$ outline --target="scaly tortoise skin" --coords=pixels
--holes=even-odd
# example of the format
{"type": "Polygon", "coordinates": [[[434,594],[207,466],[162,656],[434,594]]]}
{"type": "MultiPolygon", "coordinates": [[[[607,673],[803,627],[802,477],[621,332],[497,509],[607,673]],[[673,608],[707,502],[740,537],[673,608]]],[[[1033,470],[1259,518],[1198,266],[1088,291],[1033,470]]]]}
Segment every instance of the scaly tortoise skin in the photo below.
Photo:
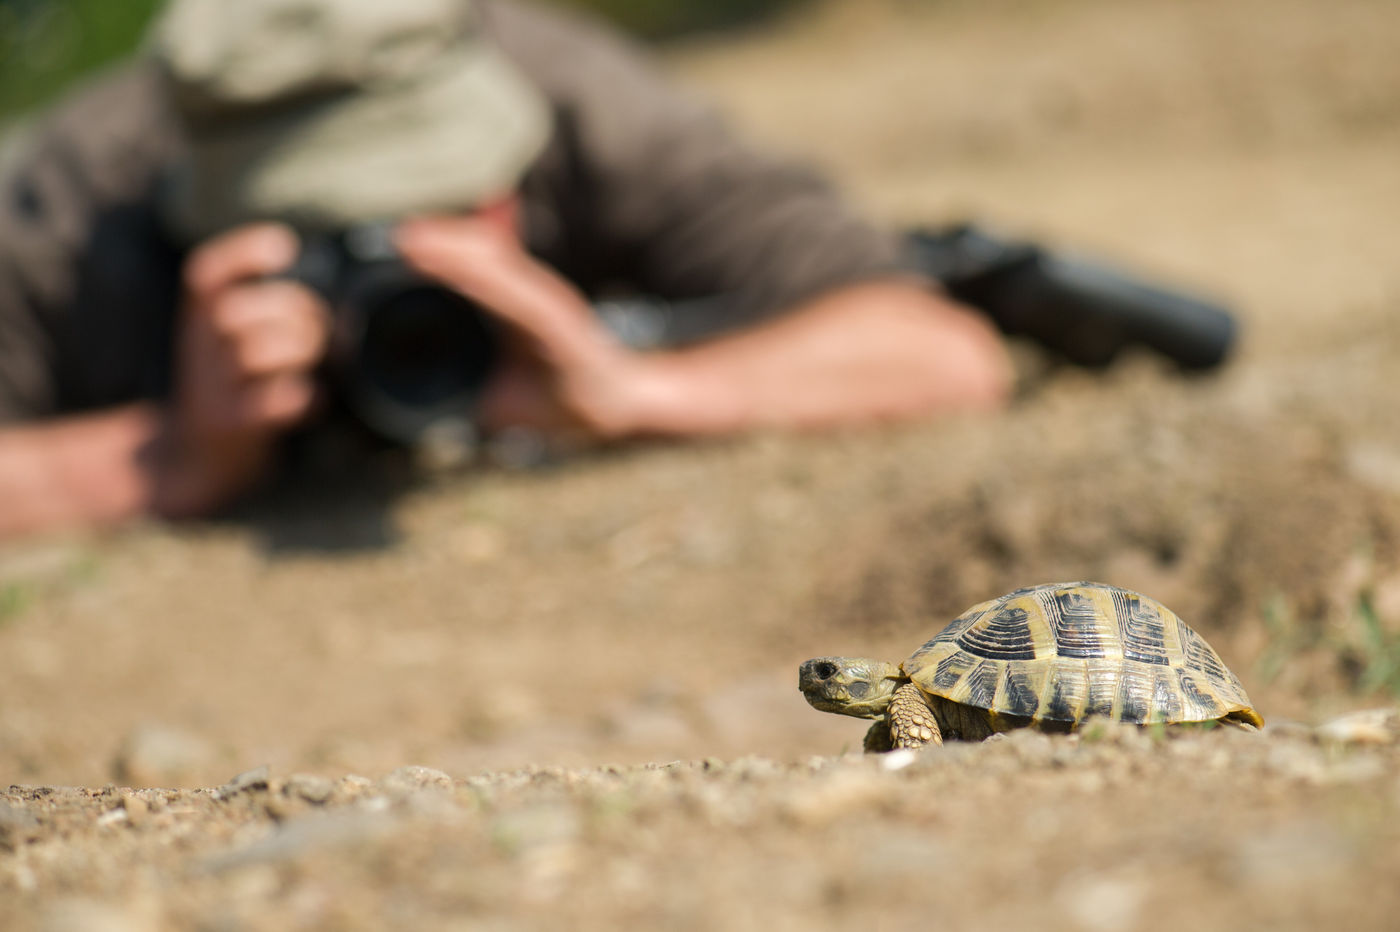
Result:
{"type": "Polygon", "coordinates": [[[1135,592],[1093,581],[1027,587],[972,607],[898,665],[864,658],[818,657],[800,667],[799,687],[810,704],[819,710],[877,719],[865,738],[865,749],[871,752],[941,743],[946,739],[978,740],[1023,726],[1049,732],[1070,732],[1091,715],[1134,724],[1216,722],[1263,727],[1239,681],[1202,637],[1160,602],[1135,592]]]}

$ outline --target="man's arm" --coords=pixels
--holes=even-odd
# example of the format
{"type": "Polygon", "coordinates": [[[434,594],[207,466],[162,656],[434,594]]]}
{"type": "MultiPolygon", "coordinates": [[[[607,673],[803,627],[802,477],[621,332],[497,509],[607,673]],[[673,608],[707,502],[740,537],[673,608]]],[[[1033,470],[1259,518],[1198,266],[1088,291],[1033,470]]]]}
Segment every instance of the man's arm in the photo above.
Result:
{"type": "Polygon", "coordinates": [[[636,433],[696,436],[763,428],[821,428],[914,418],[940,413],[994,409],[1002,404],[1010,393],[1011,370],[999,337],[982,317],[910,281],[892,280],[859,284],[836,290],[742,333],[679,351],[646,358],[647,386],[633,420],[636,433]]]}
{"type": "Polygon", "coordinates": [[[329,315],[322,301],[301,285],[267,278],[291,265],[298,247],[295,236],[283,226],[264,224],[237,229],[198,248],[186,264],[173,400],[167,405],[140,403],[34,425],[0,428],[0,537],[63,526],[111,523],[149,511],[169,516],[186,516],[212,512],[256,482],[270,465],[277,435],[306,417],[315,403],[312,371],[324,353],[329,315]]]}
{"type": "Polygon", "coordinates": [[[153,480],[147,455],[157,435],[160,418],[153,404],[134,404],[98,414],[0,430],[0,538],[63,526],[107,524],[145,512],[153,496],[153,480]]]}
{"type": "Polygon", "coordinates": [[[583,297],[556,273],[529,255],[503,225],[481,217],[440,217],[416,220],[400,227],[397,243],[409,262],[480,304],[507,324],[506,356],[481,402],[479,415],[485,427],[521,426],[610,440],[633,436],[704,436],[762,428],[819,428],[995,406],[1009,394],[1012,368],[992,325],[913,280],[887,279],[838,288],[743,332],[679,351],[645,354],[626,349],[602,329],[583,297]]]}
{"type": "Polygon", "coordinates": [[[173,517],[206,513],[224,502],[258,476],[262,462],[260,451],[250,446],[220,451],[220,460],[194,456],[173,431],[172,416],[163,406],[143,401],[95,413],[0,429],[0,538],[62,528],[112,525],[150,512],[173,517]]]}

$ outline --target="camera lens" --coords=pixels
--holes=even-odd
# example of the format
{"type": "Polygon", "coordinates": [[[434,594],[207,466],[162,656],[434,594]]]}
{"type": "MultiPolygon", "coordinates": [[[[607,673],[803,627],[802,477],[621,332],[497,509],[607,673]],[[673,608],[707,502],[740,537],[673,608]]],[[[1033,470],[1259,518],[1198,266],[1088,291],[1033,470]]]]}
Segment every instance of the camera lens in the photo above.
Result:
{"type": "Polygon", "coordinates": [[[346,410],[372,432],[391,442],[414,444],[443,425],[470,425],[478,398],[498,359],[497,331],[490,315],[460,294],[420,276],[392,255],[392,241],[384,229],[371,226],[336,234],[309,235],[289,276],[316,290],[332,308],[334,324],[325,368],[328,381],[346,410]]]}
{"type": "Polygon", "coordinates": [[[469,405],[484,383],[494,359],[494,336],[480,311],[465,298],[429,283],[402,288],[368,310],[358,364],[361,378],[395,403],[416,409],[433,409],[449,404],[469,405]]]}

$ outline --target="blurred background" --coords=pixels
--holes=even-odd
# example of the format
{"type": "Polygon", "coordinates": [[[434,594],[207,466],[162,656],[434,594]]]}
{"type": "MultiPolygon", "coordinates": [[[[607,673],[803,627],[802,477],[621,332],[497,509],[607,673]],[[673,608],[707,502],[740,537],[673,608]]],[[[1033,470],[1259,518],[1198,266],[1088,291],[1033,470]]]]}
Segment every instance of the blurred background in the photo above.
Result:
{"type": "Polygon", "coordinates": [[[0,124],[52,98],[76,77],[118,57],[135,46],[148,20],[159,6],[161,0],[126,0],[122,3],[99,0],[0,0],[0,124]]]}
{"type": "MultiPolygon", "coordinates": [[[[0,0],[0,123],[50,99],[76,77],[118,57],[133,48],[162,0],[0,0]]],[[[565,0],[565,4],[587,9],[608,17],[634,33],[650,38],[664,38],[724,27],[767,17],[780,10],[798,5],[804,0],[565,0]]]]}

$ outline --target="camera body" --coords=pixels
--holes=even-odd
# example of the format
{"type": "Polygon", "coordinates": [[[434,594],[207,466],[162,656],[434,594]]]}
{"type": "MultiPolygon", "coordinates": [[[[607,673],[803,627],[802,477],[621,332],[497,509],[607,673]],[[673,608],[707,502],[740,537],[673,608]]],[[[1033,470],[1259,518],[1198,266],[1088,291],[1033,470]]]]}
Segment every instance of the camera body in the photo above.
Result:
{"type": "Polygon", "coordinates": [[[333,389],[354,417],[381,438],[412,445],[443,424],[469,428],[474,406],[498,359],[498,334],[490,317],[465,297],[412,271],[399,257],[392,240],[392,223],[360,225],[339,231],[306,234],[297,260],[285,276],[312,288],[331,305],[333,320],[325,372],[333,389]]]}

